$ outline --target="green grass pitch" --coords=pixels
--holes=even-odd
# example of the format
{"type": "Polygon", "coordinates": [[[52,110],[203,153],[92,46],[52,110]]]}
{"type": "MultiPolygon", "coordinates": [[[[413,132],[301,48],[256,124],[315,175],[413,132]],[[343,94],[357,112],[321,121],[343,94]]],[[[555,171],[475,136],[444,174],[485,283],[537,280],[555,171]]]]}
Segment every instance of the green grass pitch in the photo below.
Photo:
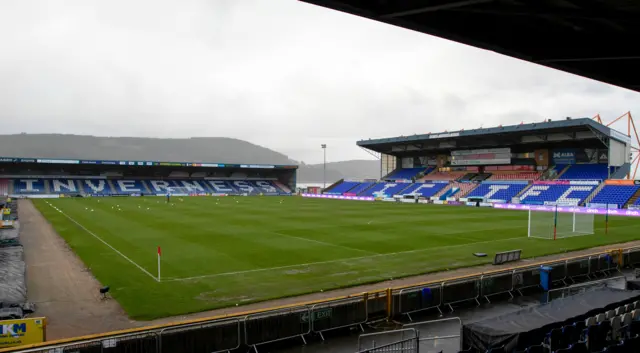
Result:
{"type": "Polygon", "coordinates": [[[492,253],[523,248],[523,258],[639,239],[640,220],[622,217],[611,218],[609,235],[604,235],[604,219],[596,218],[596,234],[553,241],[527,238],[527,212],[464,207],[311,199],[296,197],[211,197],[173,198],[173,204],[166,204],[163,197],[36,199],[35,204],[101,283],[111,286],[111,293],[132,318],[145,320],[306,293],[491,262],[492,258],[475,258],[473,252],[492,253]],[[162,280],[159,284],[153,277],[157,274],[156,246],[162,246],[162,280]]]}

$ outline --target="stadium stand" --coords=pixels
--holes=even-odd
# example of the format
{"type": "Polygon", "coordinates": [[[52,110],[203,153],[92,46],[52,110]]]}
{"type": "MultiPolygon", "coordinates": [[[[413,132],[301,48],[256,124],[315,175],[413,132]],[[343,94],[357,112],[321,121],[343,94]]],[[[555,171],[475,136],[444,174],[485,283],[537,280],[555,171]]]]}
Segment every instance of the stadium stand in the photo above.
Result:
{"type": "Polygon", "coordinates": [[[44,179],[30,179],[24,178],[26,179],[19,179],[13,180],[13,187],[14,193],[19,194],[23,194],[27,195],[32,194],[45,194],[49,192],[46,188],[44,179]]]}
{"type": "Polygon", "coordinates": [[[11,181],[14,186],[13,191],[15,195],[49,194],[64,194],[115,195],[137,194],[165,194],[168,187],[183,187],[191,193],[209,193],[248,194],[252,195],[261,194],[284,194],[289,193],[271,180],[187,180],[183,179],[171,180],[149,180],[127,179],[116,180],[96,179],[70,179],[57,178],[53,179],[17,179],[12,181],[8,180],[5,186],[8,191],[11,181]]]}
{"type": "Polygon", "coordinates": [[[409,168],[397,169],[382,179],[387,180],[409,180],[418,175],[418,173],[423,172],[427,174],[434,169],[430,167],[428,168],[421,167],[416,168],[409,168]]]}
{"type": "Polygon", "coordinates": [[[596,187],[596,185],[533,185],[524,192],[520,198],[520,202],[526,204],[543,204],[546,202],[550,202],[564,204],[581,204],[593,191],[596,187]]]}
{"type": "Polygon", "coordinates": [[[605,185],[595,196],[591,201],[591,203],[602,204],[607,204],[611,205],[614,204],[618,206],[618,208],[622,208],[630,199],[640,188],[640,186],[634,185],[605,185]]]}
{"type": "Polygon", "coordinates": [[[426,182],[424,183],[414,183],[408,188],[402,191],[399,195],[417,195],[428,198],[433,196],[437,193],[444,188],[448,186],[448,183],[432,183],[426,182]]]}
{"type": "Polygon", "coordinates": [[[9,194],[9,180],[5,179],[0,179],[0,196],[5,196],[9,194]]]}
{"type": "Polygon", "coordinates": [[[608,178],[608,170],[606,164],[577,164],[569,166],[567,170],[558,177],[558,180],[604,180],[608,178]]]}
{"type": "Polygon", "coordinates": [[[406,188],[411,186],[413,184],[407,183],[380,182],[375,184],[374,186],[368,189],[364,192],[359,195],[362,196],[375,196],[379,193],[388,196],[392,196],[400,193],[406,188]]]}
{"type": "Polygon", "coordinates": [[[349,193],[353,193],[354,194],[359,195],[377,183],[374,182],[364,182],[358,185],[354,188],[350,190],[349,189],[349,193]]]}
{"type": "Polygon", "coordinates": [[[466,198],[479,197],[489,200],[498,200],[506,202],[511,202],[512,198],[529,185],[526,183],[509,183],[505,182],[501,183],[491,182],[483,182],[482,184],[468,194],[466,198]]]}
{"type": "Polygon", "coordinates": [[[492,172],[491,177],[487,180],[525,180],[534,181],[539,179],[542,173],[540,172],[524,172],[502,171],[492,172]]]}
{"type": "Polygon", "coordinates": [[[327,191],[325,191],[325,194],[337,195],[341,195],[346,192],[348,192],[352,189],[361,184],[360,182],[350,181],[343,181],[343,182],[339,184],[327,191]]]}

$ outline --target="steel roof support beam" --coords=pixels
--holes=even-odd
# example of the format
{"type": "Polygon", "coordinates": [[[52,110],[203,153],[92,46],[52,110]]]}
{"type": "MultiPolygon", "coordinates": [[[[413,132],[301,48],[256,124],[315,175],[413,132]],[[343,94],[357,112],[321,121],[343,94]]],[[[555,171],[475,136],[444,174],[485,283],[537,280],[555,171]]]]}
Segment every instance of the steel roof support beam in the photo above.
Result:
{"type": "Polygon", "coordinates": [[[406,16],[420,14],[430,12],[445,10],[450,10],[472,5],[487,3],[493,2],[495,0],[467,0],[453,3],[444,4],[440,5],[428,6],[411,10],[402,11],[393,13],[386,14],[378,16],[378,18],[383,19],[387,19],[406,16]]]}

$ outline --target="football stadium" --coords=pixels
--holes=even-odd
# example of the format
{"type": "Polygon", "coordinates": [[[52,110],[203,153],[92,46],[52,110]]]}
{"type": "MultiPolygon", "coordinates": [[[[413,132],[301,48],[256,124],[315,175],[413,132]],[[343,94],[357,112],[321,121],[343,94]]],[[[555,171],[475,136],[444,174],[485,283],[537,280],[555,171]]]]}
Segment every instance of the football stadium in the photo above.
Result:
{"type": "MultiPolygon", "coordinates": [[[[221,163],[214,161],[175,161],[2,156],[0,164],[0,352],[155,353],[217,352],[448,352],[636,352],[640,350],[640,241],[640,182],[636,180],[639,140],[631,112],[605,124],[600,117],[567,118],[509,125],[361,140],[354,143],[380,160],[380,178],[332,180],[328,187],[299,190],[296,165],[221,163]]],[[[486,0],[413,7],[391,8],[390,2],[316,1],[310,3],[484,47],[473,34],[457,32],[447,26],[480,19],[486,0]],[[435,19],[429,13],[461,14],[456,9],[471,5],[474,14],[435,19]]],[[[617,75],[615,67],[540,59],[546,65],[638,90],[632,75],[617,75]]],[[[495,33],[484,32],[497,51],[533,61],[531,52],[495,33]]],[[[523,31],[532,23],[523,21],[512,30],[523,31]]]]}

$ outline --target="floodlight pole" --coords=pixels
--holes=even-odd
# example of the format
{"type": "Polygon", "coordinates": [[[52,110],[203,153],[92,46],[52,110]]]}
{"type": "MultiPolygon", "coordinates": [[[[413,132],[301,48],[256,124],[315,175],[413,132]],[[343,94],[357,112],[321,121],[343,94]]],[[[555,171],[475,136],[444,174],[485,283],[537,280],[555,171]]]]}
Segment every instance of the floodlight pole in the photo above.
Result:
{"type": "Polygon", "coordinates": [[[325,144],[321,144],[321,148],[323,149],[323,193],[326,188],[326,149],[327,145],[325,144]]]}

